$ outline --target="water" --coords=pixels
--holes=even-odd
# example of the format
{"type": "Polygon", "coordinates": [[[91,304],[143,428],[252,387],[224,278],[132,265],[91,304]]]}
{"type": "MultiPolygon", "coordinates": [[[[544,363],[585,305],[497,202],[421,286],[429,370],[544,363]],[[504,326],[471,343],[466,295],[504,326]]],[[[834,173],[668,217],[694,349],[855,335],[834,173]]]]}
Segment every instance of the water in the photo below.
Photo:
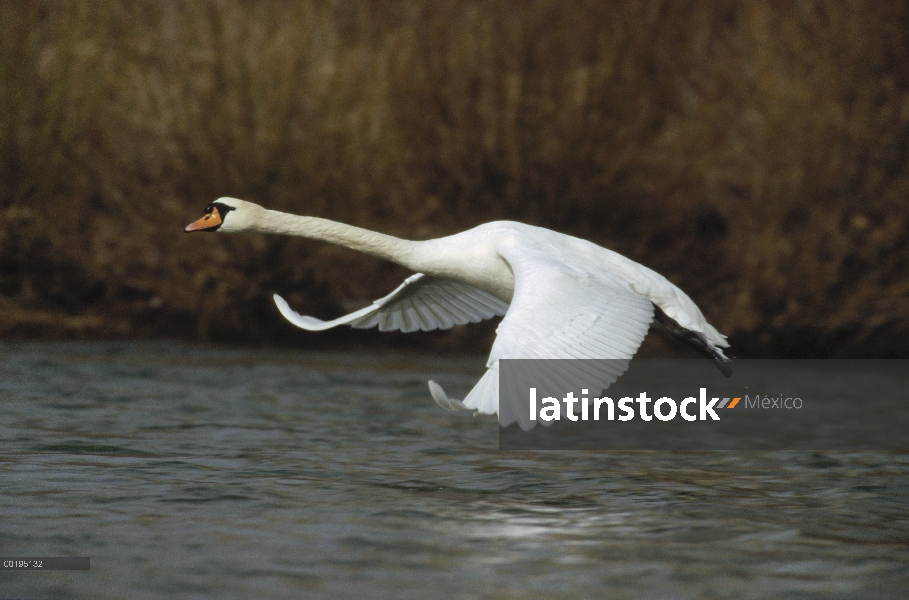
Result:
{"type": "Polygon", "coordinates": [[[482,371],[483,357],[459,360],[403,355],[314,354],[296,351],[227,350],[166,344],[0,344],[0,554],[8,556],[90,556],[91,571],[0,572],[0,598],[336,598],[340,597],[455,598],[907,598],[909,591],[909,456],[891,453],[727,452],[499,452],[495,420],[442,411],[430,399],[425,380],[433,377],[455,396],[467,390],[482,371]]]}

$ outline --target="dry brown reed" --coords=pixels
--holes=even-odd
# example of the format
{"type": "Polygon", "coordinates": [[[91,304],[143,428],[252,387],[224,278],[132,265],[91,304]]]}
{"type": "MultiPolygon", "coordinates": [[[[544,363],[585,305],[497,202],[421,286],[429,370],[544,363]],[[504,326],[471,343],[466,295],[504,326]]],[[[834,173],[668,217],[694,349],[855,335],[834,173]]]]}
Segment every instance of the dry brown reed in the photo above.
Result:
{"type": "MultiPolygon", "coordinates": [[[[180,230],[206,203],[221,195],[241,197],[283,210],[327,217],[399,235],[427,239],[495,219],[521,220],[586,237],[652,266],[686,289],[743,355],[816,356],[849,355],[902,356],[909,350],[909,232],[909,9],[905,3],[869,0],[693,2],[651,0],[547,2],[442,1],[244,2],[240,0],[63,2],[25,0],[0,4],[0,336],[8,338],[165,335],[230,340],[313,340],[287,330],[270,306],[269,294],[277,290],[312,313],[329,316],[391,289],[404,271],[352,253],[299,240],[245,236],[184,236],[180,230]]],[[[476,348],[488,329],[426,338],[439,347],[476,348]]]]}

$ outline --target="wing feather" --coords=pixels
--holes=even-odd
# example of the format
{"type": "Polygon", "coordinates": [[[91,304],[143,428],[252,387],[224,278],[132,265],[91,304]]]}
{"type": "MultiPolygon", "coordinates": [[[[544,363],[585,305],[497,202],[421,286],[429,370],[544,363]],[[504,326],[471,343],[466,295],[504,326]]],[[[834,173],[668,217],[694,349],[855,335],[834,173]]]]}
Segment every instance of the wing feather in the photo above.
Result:
{"type": "Polygon", "coordinates": [[[498,361],[502,359],[614,359],[606,369],[592,370],[582,364],[566,366],[571,375],[605,389],[625,371],[631,358],[643,341],[653,317],[653,305],[650,300],[633,292],[623,281],[602,274],[585,272],[557,260],[542,252],[524,248],[511,250],[502,249],[502,257],[509,263],[515,278],[515,290],[511,305],[500,325],[487,365],[488,371],[463,402],[466,407],[484,413],[499,413],[498,386],[489,384],[493,374],[498,374],[498,361]]]}
{"type": "Polygon", "coordinates": [[[453,326],[476,322],[505,314],[508,308],[507,303],[484,291],[469,285],[451,280],[418,274],[408,278],[390,294],[376,301],[371,305],[342,317],[329,321],[301,315],[292,310],[286,301],[278,295],[273,296],[280,313],[294,325],[312,331],[321,331],[341,325],[349,325],[356,328],[369,328],[378,326],[381,331],[399,330],[406,332],[421,330],[449,329],[453,326]]]}
{"type": "Polygon", "coordinates": [[[440,289],[437,293],[437,301],[442,305],[447,308],[450,314],[461,323],[466,323],[471,322],[471,317],[467,307],[462,303],[458,302],[459,298],[453,294],[444,289],[440,289]]]}
{"type": "Polygon", "coordinates": [[[415,309],[419,316],[420,322],[420,329],[423,331],[427,331],[431,330],[432,324],[438,319],[431,311],[422,298],[412,297],[411,301],[415,309]]]}
{"type": "Polygon", "coordinates": [[[425,305],[427,309],[431,312],[435,319],[430,319],[430,322],[439,322],[439,328],[444,330],[453,327],[456,322],[452,317],[437,304],[431,301],[431,299],[427,298],[425,305]]]}
{"type": "Polygon", "coordinates": [[[283,316],[299,327],[310,330],[322,330],[345,324],[357,328],[379,327],[382,331],[398,330],[405,331],[444,329],[503,315],[487,365],[488,370],[462,403],[447,397],[437,384],[432,396],[444,406],[470,409],[489,414],[499,413],[498,360],[517,358],[554,359],[616,359],[606,368],[594,372],[582,365],[570,367],[572,375],[605,389],[626,370],[628,362],[642,342],[653,316],[653,303],[632,291],[624,281],[599,273],[588,273],[559,261],[541,251],[505,248],[501,252],[515,276],[515,289],[511,305],[484,291],[467,284],[416,273],[390,294],[367,307],[331,321],[324,321],[295,313],[282,297],[275,295],[275,302],[283,316]]]}

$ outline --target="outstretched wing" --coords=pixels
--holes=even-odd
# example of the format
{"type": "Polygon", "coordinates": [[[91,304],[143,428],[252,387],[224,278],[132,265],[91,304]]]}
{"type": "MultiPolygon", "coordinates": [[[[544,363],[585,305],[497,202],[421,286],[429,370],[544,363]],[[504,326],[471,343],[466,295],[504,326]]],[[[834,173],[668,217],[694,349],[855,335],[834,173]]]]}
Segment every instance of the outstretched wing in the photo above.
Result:
{"type": "Polygon", "coordinates": [[[378,326],[381,331],[400,330],[407,333],[419,330],[427,331],[443,329],[504,315],[509,307],[507,303],[492,295],[467,284],[417,273],[408,278],[393,292],[364,308],[334,320],[326,321],[296,313],[283,298],[276,294],[274,300],[280,312],[288,321],[301,328],[313,331],[320,331],[346,324],[356,328],[369,328],[378,326]]]}
{"type": "Polygon", "coordinates": [[[492,349],[487,366],[502,358],[580,359],[630,359],[643,341],[653,317],[653,304],[649,299],[633,292],[622,279],[605,274],[583,271],[552,258],[542,252],[525,250],[509,253],[507,248],[502,255],[509,263],[515,275],[515,289],[511,307],[497,330],[497,337],[492,349]]]}
{"type": "MultiPolygon", "coordinates": [[[[497,336],[487,364],[488,371],[463,401],[464,407],[488,414],[514,414],[515,411],[499,411],[498,360],[503,359],[611,359],[608,369],[577,374],[592,387],[606,388],[627,369],[628,363],[644,339],[653,316],[653,306],[650,300],[631,291],[625,282],[607,274],[582,271],[555,259],[542,252],[523,249],[510,251],[506,247],[501,254],[511,267],[515,278],[515,291],[509,310],[497,329],[497,336]]],[[[519,423],[524,428],[530,428],[531,423],[519,423]]]]}

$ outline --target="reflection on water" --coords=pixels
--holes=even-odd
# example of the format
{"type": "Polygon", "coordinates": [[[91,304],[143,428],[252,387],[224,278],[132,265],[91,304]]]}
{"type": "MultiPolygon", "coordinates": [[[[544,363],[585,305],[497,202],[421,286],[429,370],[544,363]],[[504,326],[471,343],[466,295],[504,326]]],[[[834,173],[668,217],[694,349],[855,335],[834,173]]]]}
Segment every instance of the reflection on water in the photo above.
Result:
{"type": "Polygon", "coordinates": [[[909,598],[909,457],[884,453],[670,453],[498,452],[495,420],[440,410],[425,389],[429,377],[462,396],[483,370],[483,359],[457,360],[409,356],[316,354],[288,351],[227,350],[163,344],[0,345],[0,473],[0,555],[91,556],[91,572],[0,572],[0,597],[44,598],[555,597],[909,598]]]}

